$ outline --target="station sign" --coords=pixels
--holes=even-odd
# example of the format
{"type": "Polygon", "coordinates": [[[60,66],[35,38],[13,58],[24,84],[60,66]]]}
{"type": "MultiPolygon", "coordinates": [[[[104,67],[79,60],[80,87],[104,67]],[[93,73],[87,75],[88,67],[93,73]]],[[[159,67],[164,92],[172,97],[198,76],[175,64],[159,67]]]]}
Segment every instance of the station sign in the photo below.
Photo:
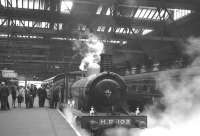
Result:
{"type": "Polygon", "coordinates": [[[5,78],[17,78],[18,74],[13,70],[1,70],[2,74],[2,77],[5,78]]]}

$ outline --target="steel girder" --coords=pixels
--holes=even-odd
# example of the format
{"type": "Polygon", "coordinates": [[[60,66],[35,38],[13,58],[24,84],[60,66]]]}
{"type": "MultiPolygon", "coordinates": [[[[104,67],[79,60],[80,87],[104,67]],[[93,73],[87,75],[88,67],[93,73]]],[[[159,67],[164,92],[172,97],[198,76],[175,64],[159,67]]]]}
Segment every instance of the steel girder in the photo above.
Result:
{"type": "Polygon", "coordinates": [[[193,10],[200,11],[199,7],[200,3],[200,1],[198,0],[189,0],[191,1],[185,0],[133,0],[116,0],[118,1],[112,0],[78,0],[74,2],[77,3],[87,4],[98,5],[113,5],[113,3],[120,5],[118,6],[131,7],[145,6],[156,7],[171,8],[184,9],[188,9],[193,10]]]}
{"type": "MultiPolygon", "coordinates": [[[[8,27],[4,26],[0,26],[0,29],[1,33],[12,34],[14,35],[12,36],[19,35],[28,35],[32,36],[32,35],[53,37],[68,38],[65,40],[69,40],[71,38],[80,38],[74,34],[61,31],[57,31],[41,28],[37,28],[31,29],[33,28],[28,28],[17,26],[8,27]]],[[[126,34],[121,34],[111,33],[99,32],[95,34],[101,38],[99,39],[105,40],[109,40],[107,39],[114,40],[128,40],[143,39],[154,40],[171,41],[175,41],[182,40],[177,38],[172,37],[168,37],[162,36],[164,37],[156,36],[145,36],[126,34]]]]}
{"type": "Polygon", "coordinates": [[[141,26],[144,28],[155,28],[159,25],[161,25],[164,23],[161,21],[157,21],[147,20],[132,18],[124,17],[120,16],[116,16],[96,15],[95,13],[91,14],[77,14],[73,15],[69,14],[63,14],[56,12],[47,11],[43,10],[20,9],[12,8],[2,8],[1,6],[0,11],[0,16],[4,18],[8,18],[26,20],[35,21],[46,22],[50,22],[68,24],[79,24],[90,25],[94,22],[90,20],[96,20],[95,22],[96,26],[102,25],[111,26],[128,27],[132,27],[137,26],[135,27],[141,26]]]}

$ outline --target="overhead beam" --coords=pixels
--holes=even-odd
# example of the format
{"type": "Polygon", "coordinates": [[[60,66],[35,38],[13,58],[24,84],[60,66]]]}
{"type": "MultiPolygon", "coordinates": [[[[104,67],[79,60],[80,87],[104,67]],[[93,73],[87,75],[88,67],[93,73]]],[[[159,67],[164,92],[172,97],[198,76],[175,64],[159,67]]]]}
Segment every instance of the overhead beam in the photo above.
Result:
{"type": "Polygon", "coordinates": [[[144,28],[155,28],[158,26],[163,24],[163,22],[161,21],[146,20],[142,19],[131,18],[119,16],[112,17],[114,16],[98,15],[96,15],[96,13],[87,14],[83,13],[73,15],[69,14],[61,14],[57,12],[53,12],[41,10],[22,9],[6,8],[0,8],[0,16],[3,17],[8,18],[25,20],[38,21],[51,22],[69,24],[81,24],[90,25],[94,22],[90,19],[95,20],[94,24],[98,26],[99,25],[119,26],[124,27],[132,27],[137,26],[135,27],[141,26],[144,28]]]}
{"type": "Polygon", "coordinates": [[[106,33],[101,32],[97,34],[97,36],[102,37],[106,37],[104,38],[108,37],[113,39],[111,40],[148,40],[163,41],[170,41],[174,42],[178,41],[182,41],[182,39],[180,38],[173,37],[159,36],[143,35],[137,35],[123,34],[107,33],[106,33]]]}
{"type": "Polygon", "coordinates": [[[46,64],[44,63],[49,64],[47,63],[52,64],[80,64],[77,62],[71,62],[67,61],[69,62],[65,61],[61,61],[47,60],[25,60],[19,59],[17,60],[5,60],[5,62],[10,63],[8,62],[22,63],[42,63],[46,64]]]}
{"type": "MultiPolygon", "coordinates": [[[[8,34],[12,33],[13,35],[13,31],[16,34],[21,34],[28,35],[33,34],[41,36],[59,37],[62,38],[68,38],[69,41],[69,38],[80,38],[73,34],[67,34],[64,32],[54,31],[42,28],[33,29],[29,29],[22,27],[17,26],[13,27],[9,27],[9,28],[4,26],[0,26],[0,32],[8,34]]],[[[177,38],[172,37],[156,36],[149,36],[137,35],[123,34],[119,34],[104,32],[100,32],[95,34],[101,38],[99,39],[106,40],[138,40],[140,39],[145,40],[143,39],[152,40],[170,41],[175,41],[182,40],[177,38]]]]}
{"type": "Polygon", "coordinates": [[[1,44],[2,43],[0,40],[0,48],[1,47],[5,47],[18,48],[29,48],[33,49],[31,48],[40,49],[50,49],[50,47],[49,46],[41,45],[37,45],[35,44],[31,45],[27,45],[19,44],[21,45],[17,44],[11,45],[5,44],[1,44]]]}
{"type": "MultiPolygon", "coordinates": [[[[14,47],[19,48],[17,47],[27,48],[46,49],[50,49],[51,47],[51,46],[70,45],[71,45],[70,42],[70,41],[63,40],[51,39],[42,38],[41,40],[41,38],[37,39],[36,37],[36,39],[30,38],[26,38],[8,37],[10,38],[6,37],[0,37],[0,47],[14,47]]],[[[29,33],[30,35],[32,34],[30,33],[29,33]]],[[[71,48],[70,46],[68,47],[71,48]]]]}
{"type": "MultiPolygon", "coordinates": [[[[25,59],[28,58],[34,58],[32,59],[37,58],[45,58],[43,59],[48,58],[48,55],[44,55],[34,54],[26,54],[20,53],[22,54],[10,53],[0,53],[0,56],[7,56],[12,58],[13,57],[24,57],[25,59]]],[[[63,56],[63,58],[67,59],[71,59],[73,57],[69,56],[63,56]]],[[[25,62],[27,61],[31,61],[29,60],[25,60],[25,62]]],[[[43,60],[46,62],[47,62],[49,61],[43,60]]],[[[39,62],[40,64],[41,59],[39,62]]],[[[18,61],[17,59],[16,61],[18,61]]]]}
{"type": "Polygon", "coordinates": [[[38,58],[43,58],[47,57],[47,55],[43,55],[33,54],[20,54],[6,53],[0,53],[0,56],[4,56],[15,57],[23,57],[27,58],[25,57],[38,58]]]}
{"type": "MultiPolygon", "coordinates": [[[[200,23],[200,19],[199,21],[200,15],[200,14],[196,13],[193,13],[188,16],[173,22],[173,23],[163,26],[165,27],[162,28],[168,32],[173,36],[175,36],[179,37],[183,39],[187,39],[188,36],[195,35],[195,33],[197,29],[194,28],[198,28],[198,27],[200,23]]],[[[162,29],[158,29],[156,30],[151,34],[158,35],[162,34],[162,29]]],[[[197,32],[199,32],[198,30],[197,32]]]]}
{"type": "Polygon", "coordinates": [[[16,34],[21,35],[25,35],[36,36],[34,35],[41,36],[47,35],[50,36],[54,36],[55,34],[59,36],[59,35],[60,34],[60,37],[62,33],[58,33],[57,32],[57,31],[52,30],[45,28],[34,28],[34,29],[26,27],[18,26],[8,26],[10,27],[4,26],[0,26],[0,32],[6,34],[4,33],[8,34],[12,34],[14,37],[16,34]]]}
{"type": "Polygon", "coordinates": [[[14,63],[10,62],[0,62],[0,66],[3,65],[14,65],[14,63]]]}
{"type": "MultiPolygon", "coordinates": [[[[168,8],[173,8],[184,9],[188,9],[200,11],[199,7],[200,3],[200,1],[198,0],[189,0],[191,1],[185,0],[170,0],[166,1],[162,0],[118,0],[118,6],[130,7],[147,6],[154,7],[158,7],[163,8],[161,7],[168,8]]],[[[76,0],[78,1],[74,1],[74,3],[86,4],[101,5],[105,5],[110,6],[117,2],[113,1],[115,0],[76,0]]]]}
{"type": "Polygon", "coordinates": [[[184,9],[188,9],[200,11],[199,7],[200,3],[200,1],[198,0],[189,0],[191,1],[185,0],[170,0],[166,1],[162,0],[133,0],[135,1],[131,0],[127,0],[121,5],[128,6],[149,6],[154,7],[165,8],[169,8],[184,9]]]}
{"type": "Polygon", "coordinates": [[[141,50],[129,50],[125,49],[121,50],[116,49],[118,50],[113,50],[113,52],[126,53],[139,54],[145,54],[145,52],[141,50]]]}

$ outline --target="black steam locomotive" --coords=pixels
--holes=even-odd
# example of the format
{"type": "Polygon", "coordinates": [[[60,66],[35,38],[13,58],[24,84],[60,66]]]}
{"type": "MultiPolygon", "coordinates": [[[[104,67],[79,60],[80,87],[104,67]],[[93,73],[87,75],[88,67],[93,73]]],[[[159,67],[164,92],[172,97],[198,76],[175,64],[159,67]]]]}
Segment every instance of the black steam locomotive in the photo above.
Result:
{"type": "MultiPolygon", "coordinates": [[[[61,105],[66,102],[68,106],[76,117],[76,120],[80,127],[89,130],[93,132],[98,133],[107,128],[117,127],[136,128],[147,128],[147,116],[136,115],[132,113],[130,113],[129,108],[127,104],[127,87],[122,77],[115,73],[111,72],[101,72],[99,74],[87,77],[83,77],[83,75],[79,73],[79,74],[70,73],[66,74],[61,74],[49,79],[45,80],[44,83],[50,85],[50,90],[49,94],[51,94],[51,91],[59,88],[61,98],[60,101],[61,105]]],[[[65,107],[61,107],[61,109],[65,107]]]]}
{"type": "Polygon", "coordinates": [[[58,88],[61,86],[60,88],[65,88],[60,90],[62,96],[61,103],[66,102],[76,119],[77,124],[82,128],[89,130],[95,134],[99,135],[98,133],[107,128],[119,127],[134,128],[147,128],[147,116],[138,115],[139,111],[138,107],[135,113],[131,113],[129,109],[130,107],[127,103],[128,94],[127,90],[127,86],[123,78],[119,75],[109,71],[112,71],[112,61],[111,56],[106,54],[101,54],[101,72],[87,77],[83,77],[81,73],[77,72],[71,72],[67,74],[62,74],[50,79],[51,80],[45,80],[46,83],[51,83],[53,87],[49,90],[56,90],[53,88],[58,88]],[[77,77],[72,75],[77,75],[81,75],[82,79],[77,79],[77,77]]]}
{"type": "Polygon", "coordinates": [[[70,93],[73,110],[73,113],[77,116],[76,120],[80,125],[81,127],[92,131],[96,131],[112,127],[117,127],[140,128],[147,128],[147,116],[141,116],[130,114],[128,106],[126,102],[127,94],[127,87],[122,77],[115,73],[111,72],[103,72],[96,75],[91,76],[83,78],[73,83],[70,89],[70,93]]]}

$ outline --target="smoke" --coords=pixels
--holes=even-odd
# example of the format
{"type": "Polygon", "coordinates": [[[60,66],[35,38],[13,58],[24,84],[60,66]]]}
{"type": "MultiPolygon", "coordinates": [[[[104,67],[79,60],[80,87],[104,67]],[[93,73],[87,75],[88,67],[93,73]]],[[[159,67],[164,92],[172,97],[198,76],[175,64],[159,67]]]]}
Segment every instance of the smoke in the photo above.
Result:
{"type": "Polygon", "coordinates": [[[76,121],[76,117],[77,116],[73,115],[73,113],[70,107],[68,107],[64,109],[64,114],[68,122],[71,126],[75,132],[77,136],[90,136],[90,135],[87,131],[83,129],[79,126],[78,125],[76,121]]]}
{"type": "Polygon", "coordinates": [[[158,76],[156,80],[159,90],[162,92],[163,96],[160,101],[164,106],[165,108],[161,110],[155,105],[146,108],[145,114],[148,118],[148,128],[144,129],[130,129],[122,128],[110,129],[105,131],[105,135],[110,136],[169,136],[186,136],[190,135],[197,136],[200,134],[199,124],[200,120],[200,77],[199,67],[194,66],[199,66],[200,52],[200,38],[189,38],[186,44],[184,44],[186,53],[193,58],[193,63],[185,69],[182,69],[178,75],[178,76],[166,72],[158,76]]]}
{"type": "Polygon", "coordinates": [[[184,46],[186,50],[184,51],[191,56],[196,55],[194,54],[199,55],[200,53],[200,47],[199,46],[200,42],[200,38],[190,37],[187,41],[186,45],[185,43],[184,46]]]}
{"type": "Polygon", "coordinates": [[[199,55],[200,57],[200,46],[199,48],[200,42],[200,38],[190,37],[187,42],[188,43],[184,44],[185,49],[185,53],[189,55],[193,60],[192,66],[193,64],[193,66],[195,65],[199,65],[200,63],[199,57],[200,59],[199,55]]]}
{"type": "Polygon", "coordinates": [[[75,41],[75,43],[73,49],[74,51],[78,51],[82,58],[83,56],[83,58],[79,67],[79,69],[83,71],[87,71],[89,69],[87,68],[94,69],[100,69],[99,63],[100,61],[100,54],[102,54],[104,50],[104,46],[103,42],[98,39],[98,37],[88,31],[86,31],[87,39],[80,41],[75,41]]]}
{"type": "Polygon", "coordinates": [[[177,81],[177,79],[173,79],[172,75],[160,75],[159,80],[160,89],[164,95],[162,101],[166,108],[163,112],[157,113],[159,116],[155,115],[155,111],[147,111],[148,113],[147,115],[149,119],[148,123],[148,127],[145,131],[141,131],[136,135],[141,136],[156,136],[160,135],[165,136],[175,136],[180,135],[185,136],[194,133],[193,135],[196,136],[200,133],[200,130],[197,129],[197,125],[200,120],[200,111],[199,107],[200,105],[199,101],[200,95],[198,84],[200,83],[200,76],[191,77],[188,75],[192,74],[196,71],[191,71],[191,69],[188,69],[180,73],[181,79],[177,81]]]}
{"type": "Polygon", "coordinates": [[[190,135],[197,136],[200,134],[199,124],[200,120],[200,76],[199,68],[193,65],[197,66],[200,58],[200,38],[189,38],[186,44],[184,44],[186,53],[193,58],[193,62],[191,66],[189,66],[185,69],[180,71],[180,73],[176,77],[172,74],[166,72],[158,76],[156,80],[160,91],[163,93],[163,97],[161,99],[161,103],[165,105],[165,109],[159,110],[155,105],[147,108],[144,114],[146,114],[148,118],[148,129],[132,129],[128,130],[122,129],[113,129],[106,131],[111,135],[119,136],[120,133],[117,131],[123,132],[123,136],[127,135],[128,136],[186,136],[190,135]]]}

